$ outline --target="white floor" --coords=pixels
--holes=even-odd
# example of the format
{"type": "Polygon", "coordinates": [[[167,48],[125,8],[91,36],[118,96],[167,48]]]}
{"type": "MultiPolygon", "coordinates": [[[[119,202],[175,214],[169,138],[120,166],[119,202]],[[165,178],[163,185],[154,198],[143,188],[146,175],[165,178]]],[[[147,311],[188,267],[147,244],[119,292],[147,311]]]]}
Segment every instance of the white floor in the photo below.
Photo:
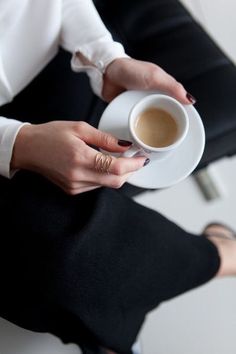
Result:
{"type": "MultiPolygon", "coordinates": [[[[199,288],[168,302],[152,312],[147,318],[140,335],[144,354],[236,354],[235,334],[236,330],[236,281],[232,278],[221,280],[214,280],[199,288]]],[[[159,211],[190,231],[198,233],[208,221],[221,220],[236,228],[235,206],[236,198],[235,178],[236,174],[236,157],[231,159],[224,159],[210,166],[209,169],[215,179],[220,186],[222,193],[221,198],[207,202],[198,187],[194,179],[190,177],[177,185],[168,189],[156,192],[148,193],[136,198],[137,202],[159,211]],[[181,201],[181,209],[179,206],[178,201],[181,201]]],[[[235,0],[183,0],[193,13],[216,39],[228,55],[236,62],[236,43],[234,39],[236,34],[236,25],[235,18],[236,5],[235,0]]],[[[64,346],[55,336],[31,333],[0,319],[0,354],[77,354],[78,350],[74,345],[64,346]]]]}

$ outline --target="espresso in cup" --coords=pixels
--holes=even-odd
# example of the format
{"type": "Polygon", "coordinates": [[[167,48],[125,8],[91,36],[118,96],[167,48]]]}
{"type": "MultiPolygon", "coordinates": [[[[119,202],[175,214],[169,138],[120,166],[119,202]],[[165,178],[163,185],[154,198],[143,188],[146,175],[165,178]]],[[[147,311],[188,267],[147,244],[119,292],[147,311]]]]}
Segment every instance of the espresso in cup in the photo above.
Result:
{"type": "Polygon", "coordinates": [[[134,145],[122,154],[124,157],[141,156],[147,156],[150,160],[163,159],[167,158],[183,141],[187,135],[189,124],[187,113],[182,105],[175,99],[163,94],[150,94],[140,99],[132,108],[129,114],[128,125],[130,139],[133,141],[134,145]]]}
{"type": "Polygon", "coordinates": [[[151,147],[160,148],[168,146],[172,144],[176,141],[178,134],[178,127],[176,121],[171,114],[163,109],[158,108],[154,107],[150,107],[139,114],[137,118],[135,123],[134,128],[135,133],[140,140],[145,144],[151,147]]]}

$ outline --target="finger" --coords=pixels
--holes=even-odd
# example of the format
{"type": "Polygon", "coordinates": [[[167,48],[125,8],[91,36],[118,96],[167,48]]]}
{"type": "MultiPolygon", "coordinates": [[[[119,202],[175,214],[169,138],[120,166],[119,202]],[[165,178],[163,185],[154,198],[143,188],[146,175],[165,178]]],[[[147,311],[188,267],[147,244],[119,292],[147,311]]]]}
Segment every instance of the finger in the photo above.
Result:
{"type": "Polygon", "coordinates": [[[101,187],[101,186],[99,183],[95,182],[91,182],[87,180],[83,181],[79,180],[77,181],[72,181],[69,183],[70,184],[61,182],[58,184],[67,194],[74,195],[78,194],[78,193],[91,190],[101,187]]]}
{"type": "Polygon", "coordinates": [[[90,186],[79,188],[76,189],[76,188],[69,191],[66,192],[71,195],[75,195],[87,192],[89,192],[96,189],[101,188],[101,185],[96,185],[98,186],[90,186]]]}
{"type": "Polygon", "coordinates": [[[85,142],[88,144],[96,146],[103,149],[107,151],[116,152],[122,152],[128,149],[132,144],[132,142],[126,140],[118,139],[112,135],[108,133],[99,130],[88,124],[84,122],[79,122],[77,125],[77,129],[79,137],[85,142]]]}
{"type": "Polygon", "coordinates": [[[148,83],[149,89],[159,89],[169,94],[180,102],[184,104],[193,104],[197,101],[196,100],[192,95],[187,92],[182,84],[178,82],[175,78],[170,75],[158,66],[154,65],[153,67],[149,67],[149,71],[144,74],[146,76],[144,80],[148,83]]]}
{"type": "Polygon", "coordinates": [[[62,183],[57,183],[67,194],[71,195],[75,195],[81,192],[92,190],[101,187],[120,188],[124,184],[131,174],[131,173],[121,176],[112,175],[110,174],[93,171],[90,169],[83,169],[83,173],[79,172],[78,176],[78,180],[73,181],[69,185],[62,183]],[[86,178],[83,182],[81,178],[86,178]]]}
{"type": "Polygon", "coordinates": [[[145,157],[120,157],[118,158],[112,158],[112,160],[111,164],[109,168],[109,173],[118,176],[126,175],[125,174],[134,172],[142,168],[146,164],[149,159],[145,157]]]}
{"type": "MultiPolygon", "coordinates": [[[[90,169],[94,172],[100,171],[110,172],[108,173],[120,176],[138,170],[148,163],[150,160],[143,156],[135,157],[116,157],[109,155],[105,155],[90,147],[87,151],[86,168],[90,169]]],[[[85,163],[84,166],[85,168],[85,163]]]]}
{"type": "Polygon", "coordinates": [[[125,183],[132,173],[128,173],[124,175],[120,176],[111,174],[101,173],[89,171],[86,172],[86,177],[88,180],[88,182],[91,178],[91,185],[96,182],[93,182],[95,178],[97,184],[101,185],[99,186],[107,187],[115,189],[117,189],[123,186],[124,182],[125,183]]]}
{"type": "Polygon", "coordinates": [[[89,166],[78,169],[78,173],[74,175],[74,186],[76,186],[77,181],[86,181],[86,183],[96,184],[113,187],[121,185],[130,173],[136,171],[141,168],[150,160],[144,157],[126,158],[121,158],[109,157],[106,161],[106,156],[100,153],[96,153],[94,160],[89,166]],[[96,166],[97,157],[100,158],[100,156],[104,157],[102,161],[102,165],[100,165],[100,160],[98,160],[98,166],[96,166]]]}
{"type": "Polygon", "coordinates": [[[148,164],[150,160],[144,156],[134,157],[119,157],[117,158],[113,156],[103,154],[91,148],[87,153],[87,158],[83,165],[83,169],[79,168],[78,173],[81,174],[77,177],[80,180],[85,180],[91,182],[98,181],[96,182],[100,183],[100,176],[104,174],[114,175],[117,176],[121,176],[138,170],[148,164]]]}
{"type": "Polygon", "coordinates": [[[99,187],[100,185],[96,180],[96,182],[91,180],[90,182],[88,179],[84,180],[84,181],[80,179],[82,175],[83,174],[79,174],[78,176],[78,180],[67,182],[60,181],[58,184],[60,185],[60,187],[68,193],[71,194],[71,193],[74,194],[73,191],[76,191],[80,189],[95,187],[99,187]]]}
{"type": "Polygon", "coordinates": [[[88,180],[84,181],[79,180],[73,181],[69,181],[71,182],[66,181],[51,179],[49,178],[52,182],[62,189],[65,192],[70,195],[75,195],[79,193],[95,189],[101,187],[101,185],[96,182],[89,182],[88,180]]]}

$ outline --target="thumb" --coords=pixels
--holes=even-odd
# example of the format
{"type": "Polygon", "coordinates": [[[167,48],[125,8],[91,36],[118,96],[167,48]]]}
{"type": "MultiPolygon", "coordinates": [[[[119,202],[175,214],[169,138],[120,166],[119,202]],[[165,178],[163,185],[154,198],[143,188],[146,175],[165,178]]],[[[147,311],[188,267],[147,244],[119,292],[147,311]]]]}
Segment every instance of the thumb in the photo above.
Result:
{"type": "Polygon", "coordinates": [[[79,125],[78,134],[81,139],[86,143],[103,149],[107,151],[114,152],[122,152],[128,149],[132,144],[132,142],[126,140],[118,139],[112,135],[108,133],[99,130],[95,128],[87,123],[83,122],[80,122],[79,125]]]}

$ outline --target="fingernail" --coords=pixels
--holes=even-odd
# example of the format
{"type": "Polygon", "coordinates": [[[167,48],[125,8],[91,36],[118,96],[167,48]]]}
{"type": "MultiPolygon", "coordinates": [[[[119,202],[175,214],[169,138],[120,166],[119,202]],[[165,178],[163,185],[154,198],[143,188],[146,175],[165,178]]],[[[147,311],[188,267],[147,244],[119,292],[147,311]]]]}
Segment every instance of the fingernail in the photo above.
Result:
{"type": "Polygon", "coordinates": [[[186,94],[187,99],[191,102],[189,103],[195,104],[196,102],[196,100],[194,96],[193,96],[189,93],[186,94]]]}
{"type": "Polygon", "coordinates": [[[131,146],[133,143],[129,141],[123,140],[118,140],[118,145],[125,147],[131,146]]]}
{"type": "Polygon", "coordinates": [[[150,160],[148,157],[145,161],[143,166],[147,166],[145,165],[149,164],[150,160]]]}

